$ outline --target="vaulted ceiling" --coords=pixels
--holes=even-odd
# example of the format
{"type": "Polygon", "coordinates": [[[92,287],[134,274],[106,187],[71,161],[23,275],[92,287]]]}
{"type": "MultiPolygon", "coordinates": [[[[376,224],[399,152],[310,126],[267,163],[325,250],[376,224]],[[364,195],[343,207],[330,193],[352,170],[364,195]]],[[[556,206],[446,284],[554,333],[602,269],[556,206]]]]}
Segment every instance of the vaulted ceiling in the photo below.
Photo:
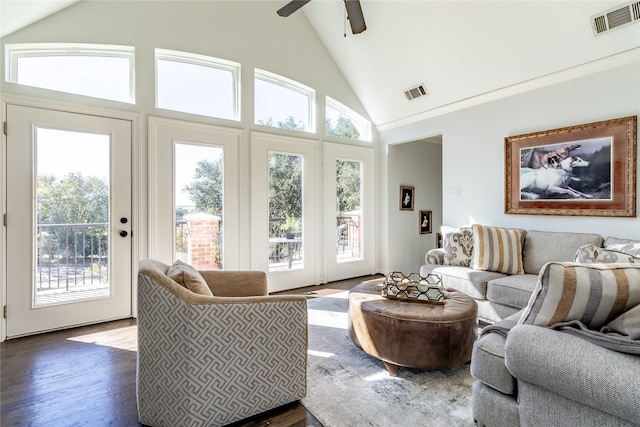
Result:
{"type": "MultiPolygon", "coordinates": [[[[471,101],[499,93],[508,94],[542,79],[552,83],[552,76],[603,62],[640,61],[640,21],[595,37],[591,25],[592,16],[627,3],[623,1],[545,1],[535,0],[502,1],[360,0],[368,30],[358,35],[352,35],[345,20],[345,9],[341,0],[313,0],[288,18],[282,18],[281,25],[288,25],[286,20],[305,19],[312,25],[377,127],[384,128],[417,120],[431,112],[465,107],[471,101]],[[409,101],[403,92],[422,83],[429,94],[409,101]]],[[[23,1],[0,0],[0,36],[6,35],[76,2],[75,0],[23,1]]],[[[274,0],[274,12],[289,0],[274,0]]]]}

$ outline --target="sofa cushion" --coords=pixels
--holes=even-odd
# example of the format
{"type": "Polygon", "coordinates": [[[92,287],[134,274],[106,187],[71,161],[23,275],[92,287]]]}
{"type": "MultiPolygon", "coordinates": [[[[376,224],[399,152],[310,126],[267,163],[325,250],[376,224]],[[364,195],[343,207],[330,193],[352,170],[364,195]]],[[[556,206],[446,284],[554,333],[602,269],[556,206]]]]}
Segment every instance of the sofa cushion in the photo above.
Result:
{"type": "Polygon", "coordinates": [[[516,394],[516,384],[515,380],[505,366],[505,341],[509,332],[517,323],[522,313],[520,311],[482,329],[480,338],[478,338],[474,344],[472,359],[470,369],[471,374],[493,388],[507,394],[516,394]]]}
{"type": "Polygon", "coordinates": [[[456,266],[422,265],[420,271],[420,275],[425,276],[431,273],[439,274],[443,287],[447,289],[452,288],[460,291],[476,299],[486,299],[487,285],[487,281],[506,276],[504,274],[490,271],[475,270],[469,267],[456,266]]]}
{"type": "Polygon", "coordinates": [[[538,231],[528,231],[526,237],[523,249],[523,264],[525,273],[532,274],[538,274],[543,266],[548,262],[557,261],[563,262],[568,261],[574,261],[577,249],[581,246],[591,244],[602,248],[603,239],[601,235],[586,233],[556,232],[538,231]]]}
{"type": "Polygon", "coordinates": [[[519,309],[526,307],[537,284],[538,276],[530,274],[509,276],[492,280],[487,283],[487,299],[495,303],[508,306],[519,309]]]}
{"type": "Polygon", "coordinates": [[[507,369],[504,360],[505,354],[504,349],[506,337],[497,333],[490,333],[481,337],[474,343],[470,369],[472,375],[483,382],[487,385],[505,394],[515,394],[516,390],[516,381],[507,369]]]}
{"type": "Polygon", "coordinates": [[[444,265],[470,266],[472,258],[473,244],[473,236],[471,228],[467,227],[456,228],[448,226],[441,226],[441,231],[443,242],[443,248],[445,252],[444,261],[444,265]]]}
{"type": "Polygon", "coordinates": [[[521,323],[543,326],[549,326],[562,322],[576,320],[581,322],[588,328],[597,330],[633,306],[640,304],[640,264],[588,264],[551,262],[545,265],[540,273],[536,287],[520,320],[521,323]]]}
{"type": "Polygon", "coordinates": [[[197,294],[204,295],[213,296],[213,294],[202,276],[194,267],[179,260],[176,260],[174,264],[171,266],[167,272],[167,276],[191,291],[197,294]]]}
{"type": "Polygon", "coordinates": [[[486,226],[475,224],[472,226],[473,234],[473,256],[472,267],[475,269],[493,271],[509,274],[524,274],[522,259],[522,235],[520,230],[486,226]]]}

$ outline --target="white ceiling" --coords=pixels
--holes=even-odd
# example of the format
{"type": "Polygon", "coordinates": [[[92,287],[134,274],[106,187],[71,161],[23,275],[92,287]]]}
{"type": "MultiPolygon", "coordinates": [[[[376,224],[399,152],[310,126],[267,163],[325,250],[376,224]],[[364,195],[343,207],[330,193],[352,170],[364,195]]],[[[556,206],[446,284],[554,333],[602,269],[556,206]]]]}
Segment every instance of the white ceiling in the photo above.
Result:
{"type": "MultiPolygon", "coordinates": [[[[345,23],[344,7],[341,0],[313,0],[295,14],[303,13],[316,31],[378,128],[391,127],[416,120],[431,111],[465,105],[466,101],[516,87],[610,57],[624,56],[625,60],[640,60],[640,21],[596,38],[593,34],[590,23],[591,16],[627,2],[616,0],[592,1],[569,0],[565,1],[520,0],[502,1],[360,0],[368,29],[362,34],[352,35],[346,23],[348,36],[344,37],[345,23]],[[405,90],[423,82],[430,95],[409,102],[404,95],[405,90]]],[[[0,36],[6,35],[73,4],[78,0],[18,1],[0,0],[0,36]]],[[[289,0],[274,1],[274,12],[289,0]]],[[[286,19],[301,19],[295,16],[283,19],[282,25],[286,25],[286,19]]]]}

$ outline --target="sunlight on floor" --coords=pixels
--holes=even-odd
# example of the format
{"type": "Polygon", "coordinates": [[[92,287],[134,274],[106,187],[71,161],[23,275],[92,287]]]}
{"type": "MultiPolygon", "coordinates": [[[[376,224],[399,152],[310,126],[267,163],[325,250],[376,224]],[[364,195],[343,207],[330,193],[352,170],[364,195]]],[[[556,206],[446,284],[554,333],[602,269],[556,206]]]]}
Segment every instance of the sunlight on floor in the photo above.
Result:
{"type": "Polygon", "coordinates": [[[125,327],[94,333],[67,338],[67,340],[72,341],[99,345],[123,350],[136,351],[137,349],[137,327],[134,325],[125,327]]]}
{"type": "Polygon", "coordinates": [[[342,313],[323,310],[308,309],[308,324],[314,326],[318,326],[342,329],[347,329],[347,313],[342,313]]]}
{"type": "Polygon", "coordinates": [[[397,380],[402,381],[404,380],[400,377],[394,377],[390,375],[389,375],[388,371],[384,370],[381,370],[381,371],[374,374],[368,376],[364,378],[364,381],[371,382],[383,380],[397,380]]]}
{"type": "Polygon", "coordinates": [[[313,350],[308,350],[308,355],[313,356],[325,358],[335,357],[335,353],[325,352],[313,350]]]}

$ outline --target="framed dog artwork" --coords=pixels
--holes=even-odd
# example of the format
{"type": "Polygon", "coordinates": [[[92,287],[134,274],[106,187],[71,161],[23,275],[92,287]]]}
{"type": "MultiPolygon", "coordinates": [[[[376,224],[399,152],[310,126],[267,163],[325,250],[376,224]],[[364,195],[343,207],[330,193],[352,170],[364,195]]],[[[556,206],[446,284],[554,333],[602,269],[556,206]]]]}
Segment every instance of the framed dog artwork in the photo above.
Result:
{"type": "Polygon", "coordinates": [[[586,124],[520,135],[505,137],[505,214],[563,215],[621,217],[636,217],[636,167],[637,115],[586,124]]]}

